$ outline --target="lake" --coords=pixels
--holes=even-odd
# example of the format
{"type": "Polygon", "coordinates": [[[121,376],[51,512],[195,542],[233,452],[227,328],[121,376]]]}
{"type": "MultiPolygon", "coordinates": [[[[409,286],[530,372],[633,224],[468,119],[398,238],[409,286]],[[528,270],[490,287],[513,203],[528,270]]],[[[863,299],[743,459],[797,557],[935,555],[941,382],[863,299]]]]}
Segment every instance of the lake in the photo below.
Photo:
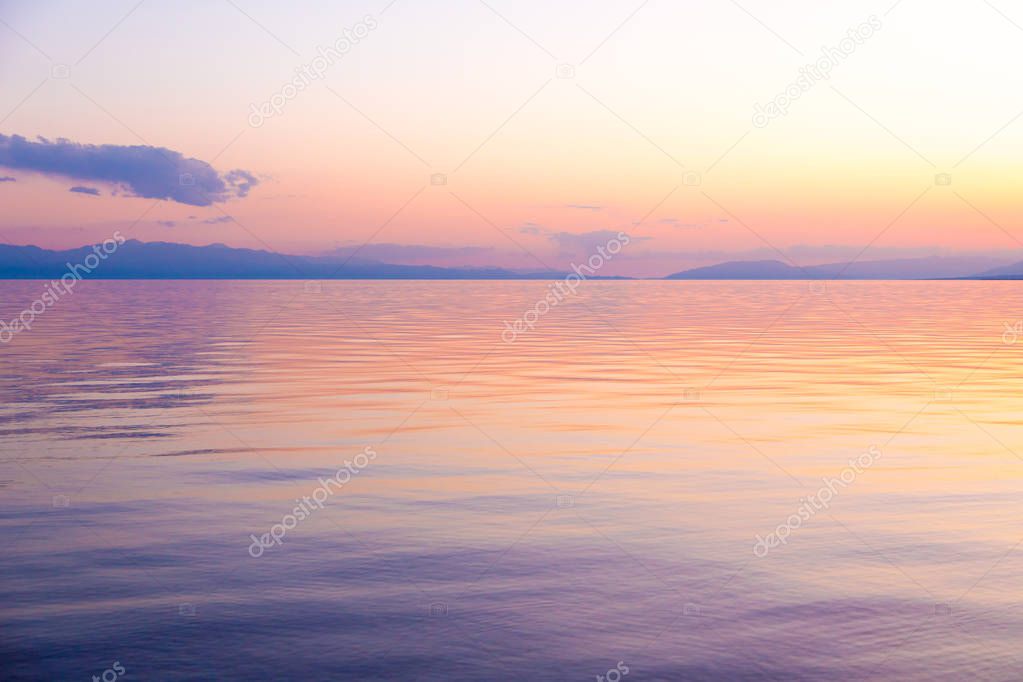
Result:
{"type": "MultiPolygon", "coordinates": [[[[91,679],[118,665],[137,680],[835,680],[1009,680],[1023,678],[1023,425],[1020,418],[1023,339],[1023,289],[1015,282],[588,282],[556,305],[539,304],[551,290],[547,282],[328,282],[84,281],[0,348],[0,521],[5,542],[0,562],[0,678],[14,680],[91,679]]],[[[44,282],[0,281],[0,319],[10,321],[42,294],[44,282]]]]}

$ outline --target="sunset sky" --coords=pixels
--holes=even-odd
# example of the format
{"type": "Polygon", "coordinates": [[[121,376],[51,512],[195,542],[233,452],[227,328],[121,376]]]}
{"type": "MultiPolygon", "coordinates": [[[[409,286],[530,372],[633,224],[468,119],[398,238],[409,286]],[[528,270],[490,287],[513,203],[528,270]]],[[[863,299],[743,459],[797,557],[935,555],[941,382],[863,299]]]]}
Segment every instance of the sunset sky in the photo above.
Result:
{"type": "Polygon", "coordinates": [[[612,267],[616,273],[658,275],[725,258],[778,258],[775,248],[802,265],[854,257],[879,258],[964,252],[1019,252],[1023,93],[1015,77],[1023,66],[1023,3],[1011,0],[928,2],[594,0],[585,14],[564,0],[487,0],[339,2],[232,0],[0,2],[0,242],[66,248],[104,239],[115,230],[141,240],[233,245],[311,254],[367,244],[366,256],[445,265],[563,266],[621,230],[634,239],[612,267]],[[755,126],[753,113],[806,75],[806,65],[830,59],[830,78],[799,85],[786,113],[755,126]],[[318,48],[361,34],[314,79],[318,48]],[[199,186],[169,187],[167,180],[213,166],[199,186]],[[840,56],[843,39],[865,25],[873,31],[840,56]],[[269,117],[252,114],[276,95],[281,107],[269,117]],[[283,87],[303,77],[309,86],[283,98],[283,87]]]}

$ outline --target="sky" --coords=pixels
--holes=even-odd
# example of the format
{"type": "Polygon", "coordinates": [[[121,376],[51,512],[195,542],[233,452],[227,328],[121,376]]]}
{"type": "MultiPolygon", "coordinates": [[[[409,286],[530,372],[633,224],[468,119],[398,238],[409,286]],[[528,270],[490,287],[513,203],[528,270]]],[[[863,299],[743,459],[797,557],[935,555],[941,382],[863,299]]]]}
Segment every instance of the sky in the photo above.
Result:
{"type": "Polygon", "coordinates": [[[116,230],[139,240],[231,245],[313,255],[338,250],[396,262],[546,268],[580,262],[621,231],[630,242],[602,274],[657,275],[731,258],[786,258],[796,264],[930,255],[1023,253],[1020,203],[1023,95],[1015,77],[1023,66],[1023,2],[1016,0],[887,0],[880,2],[765,0],[501,0],[277,2],[258,0],[53,0],[43,3],[0,1],[0,242],[66,248],[105,239],[116,230]]]}

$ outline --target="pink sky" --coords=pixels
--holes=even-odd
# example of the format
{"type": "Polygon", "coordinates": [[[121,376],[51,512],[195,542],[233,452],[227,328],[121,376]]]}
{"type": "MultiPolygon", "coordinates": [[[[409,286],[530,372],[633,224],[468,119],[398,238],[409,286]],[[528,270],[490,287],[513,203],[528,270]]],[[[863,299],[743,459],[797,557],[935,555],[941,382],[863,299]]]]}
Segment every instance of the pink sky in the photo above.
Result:
{"type": "Polygon", "coordinates": [[[434,247],[428,250],[377,248],[378,253],[440,264],[563,265],[605,231],[625,231],[635,239],[613,268],[624,274],[663,274],[708,261],[782,253],[803,265],[851,257],[870,245],[864,258],[960,252],[1003,253],[1021,248],[1018,154],[1023,137],[1023,95],[1003,78],[1023,65],[1012,14],[987,7],[947,8],[912,2],[857,5],[836,2],[654,3],[600,2],[581,14],[568,2],[465,2],[439,8],[399,2],[301,3],[288,10],[270,2],[149,4],[107,3],[98,9],[67,1],[45,10],[1,2],[0,134],[100,145],[161,147],[207,163],[220,173],[244,168],[260,180],[248,194],[203,206],[140,194],[125,183],[15,165],[0,172],[16,181],[0,182],[0,241],[64,248],[107,237],[115,228],[136,239],[234,245],[308,254],[367,244],[434,247]],[[788,112],[757,122],[754,113],[789,90],[788,112]],[[807,81],[806,68],[830,59],[828,79],[807,81]],[[275,100],[279,111],[253,123],[253,108],[275,100]],[[317,48],[343,44],[346,50],[324,63],[317,48]],[[67,191],[73,186],[96,188],[100,196],[67,191]],[[288,91],[300,77],[308,87],[288,91]]]}

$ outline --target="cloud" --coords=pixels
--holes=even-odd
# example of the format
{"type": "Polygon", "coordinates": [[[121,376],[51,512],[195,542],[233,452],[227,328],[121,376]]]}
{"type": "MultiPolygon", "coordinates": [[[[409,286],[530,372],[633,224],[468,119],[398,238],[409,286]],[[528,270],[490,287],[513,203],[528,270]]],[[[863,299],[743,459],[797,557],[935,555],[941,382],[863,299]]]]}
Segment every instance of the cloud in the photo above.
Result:
{"type": "Polygon", "coordinates": [[[202,222],[206,224],[220,224],[227,223],[235,221],[231,216],[226,215],[204,220],[202,222]]]}
{"type": "MultiPolygon", "coordinates": [[[[670,217],[672,218],[665,218],[658,220],[658,224],[665,224],[676,228],[685,229],[701,229],[706,226],[702,223],[684,223],[677,218],[670,217]]],[[[639,226],[639,223],[635,224],[639,226]]]]}
{"type": "Polygon", "coordinates": [[[98,196],[101,194],[99,189],[90,187],[82,186],[74,186],[69,189],[69,192],[76,193],[85,194],[93,196],[98,196]]]}
{"type": "Polygon", "coordinates": [[[598,246],[605,246],[611,239],[617,239],[619,232],[607,230],[598,230],[584,233],[552,232],[546,235],[549,240],[556,244],[560,255],[567,256],[579,256],[588,255],[596,252],[598,246]]]}
{"type": "Polygon", "coordinates": [[[598,205],[571,204],[570,204],[565,207],[569,208],[581,210],[595,211],[599,211],[603,210],[603,207],[598,205]]]}
{"type": "Polygon", "coordinates": [[[167,199],[187,205],[204,206],[246,196],[259,181],[251,172],[238,169],[221,174],[203,160],[185,157],[179,152],[165,148],[141,145],[132,146],[83,144],[64,139],[53,141],[41,138],[33,142],[19,135],[7,136],[0,134],[0,167],[9,168],[96,182],[104,182],[123,187],[131,196],[154,199],[167,199]]]}
{"type": "Polygon", "coordinates": [[[548,234],[550,231],[546,228],[538,224],[530,222],[528,222],[519,228],[520,233],[533,235],[548,234]]]}
{"type": "Polygon", "coordinates": [[[246,197],[253,186],[259,185],[259,181],[254,175],[247,171],[239,169],[235,169],[227,172],[223,177],[228,186],[232,187],[238,197],[246,197]]]}
{"type": "Polygon", "coordinates": [[[0,176],[0,183],[9,182],[16,182],[16,178],[9,176],[0,176]]]}
{"type": "MultiPolygon", "coordinates": [[[[536,223],[528,222],[518,228],[518,233],[544,237],[557,247],[558,257],[585,257],[597,251],[598,247],[605,246],[610,240],[618,238],[619,232],[610,230],[598,230],[580,233],[556,232],[536,223]]],[[[630,239],[634,242],[645,241],[650,237],[638,237],[630,234],[630,239]]]]}

